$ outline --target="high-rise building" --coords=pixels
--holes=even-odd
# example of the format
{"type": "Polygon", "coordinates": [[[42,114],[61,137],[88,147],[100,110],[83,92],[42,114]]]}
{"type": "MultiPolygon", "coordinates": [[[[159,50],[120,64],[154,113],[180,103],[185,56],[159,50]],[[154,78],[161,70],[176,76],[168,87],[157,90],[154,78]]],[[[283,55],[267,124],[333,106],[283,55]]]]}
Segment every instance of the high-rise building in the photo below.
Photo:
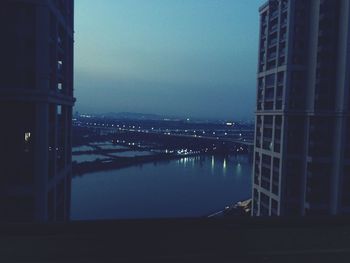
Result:
{"type": "Polygon", "coordinates": [[[260,7],[260,28],[257,85],[257,101],[252,200],[253,198],[252,215],[281,215],[342,214],[350,212],[350,68],[350,0],[270,0],[260,7]]]}
{"type": "Polygon", "coordinates": [[[72,109],[75,100],[73,96],[73,0],[5,0],[0,3],[1,52],[0,103],[0,147],[1,151],[0,166],[0,221],[60,221],[69,219],[71,176],[71,131],[72,109]]]}

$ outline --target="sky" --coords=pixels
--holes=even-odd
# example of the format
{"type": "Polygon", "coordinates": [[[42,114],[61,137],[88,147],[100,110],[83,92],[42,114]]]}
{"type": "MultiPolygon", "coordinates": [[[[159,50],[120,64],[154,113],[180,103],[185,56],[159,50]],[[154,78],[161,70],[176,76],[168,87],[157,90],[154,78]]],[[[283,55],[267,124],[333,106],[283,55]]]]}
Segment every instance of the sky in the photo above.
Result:
{"type": "Polygon", "coordinates": [[[81,113],[135,112],[198,118],[225,119],[250,119],[254,116],[256,89],[256,77],[258,46],[258,8],[265,0],[99,0],[75,0],[75,39],[74,48],[75,56],[74,85],[76,101],[75,110],[81,113]]]}

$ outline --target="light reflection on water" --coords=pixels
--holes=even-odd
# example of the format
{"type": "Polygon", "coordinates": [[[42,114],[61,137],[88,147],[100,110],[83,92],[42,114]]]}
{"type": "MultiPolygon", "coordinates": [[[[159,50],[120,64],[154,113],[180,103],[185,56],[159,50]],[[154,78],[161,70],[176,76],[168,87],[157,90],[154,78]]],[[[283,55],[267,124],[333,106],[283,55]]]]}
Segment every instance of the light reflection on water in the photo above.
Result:
{"type": "Polygon", "coordinates": [[[214,174],[215,163],[215,159],[214,154],[211,158],[211,173],[214,174]]]}
{"type": "Polygon", "coordinates": [[[168,161],[162,161],[133,166],[121,169],[91,173],[72,178],[72,196],[71,219],[97,219],[175,217],[184,217],[203,216],[209,214],[235,202],[249,198],[251,193],[251,164],[246,156],[237,157],[233,156],[194,156],[168,161]]]}
{"type": "Polygon", "coordinates": [[[226,159],[227,158],[224,158],[223,163],[223,175],[226,175],[227,166],[226,159]]]}
{"type": "Polygon", "coordinates": [[[242,167],[240,163],[237,163],[236,166],[236,171],[235,169],[236,173],[234,173],[238,176],[241,176],[242,174],[242,167]]]}

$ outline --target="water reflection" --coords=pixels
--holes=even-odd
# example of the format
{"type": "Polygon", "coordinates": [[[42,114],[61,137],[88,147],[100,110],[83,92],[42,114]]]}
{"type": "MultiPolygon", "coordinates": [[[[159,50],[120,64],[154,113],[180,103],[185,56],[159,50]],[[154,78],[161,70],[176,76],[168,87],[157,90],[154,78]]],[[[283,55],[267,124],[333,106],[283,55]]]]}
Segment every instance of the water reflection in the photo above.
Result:
{"type": "Polygon", "coordinates": [[[226,167],[227,169],[226,165],[227,166],[226,162],[226,158],[224,158],[223,163],[223,174],[225,177],[226,173],[226,167]]]}
{"type": "Polygon", "coordinates": [[[242,167],[240,163],[239,163],[235,165],[237,166],[236,167],[235,172],[236,176],[240,177],[242,174],[242,167]]]}
{"type": "Polygon", "coordinates": [[[215,159],[213,155],[211,158],[211,171],[213,175],[214,173],[215,163],[215,159]]]}
{"type": "MultiPolygon", "coordinates": [[[[179,165],[185,168],[191,167],[192,168],[199,167],[203,167],[203,165],[209,161],[210,161],[210,169],[212,174],[216,175],[226,175],[227,171],[231,171],[232,169],[232,174],[242,175],[242,168],[240,162],[239,164],[239,159],[238,159],[234,156],[216,156],[212,155],[210,156],[198,156],[184,157],[175,161],[177,165],[179,165]]],[[[169,162],[168,160],[167,163],[169,162]]]]}

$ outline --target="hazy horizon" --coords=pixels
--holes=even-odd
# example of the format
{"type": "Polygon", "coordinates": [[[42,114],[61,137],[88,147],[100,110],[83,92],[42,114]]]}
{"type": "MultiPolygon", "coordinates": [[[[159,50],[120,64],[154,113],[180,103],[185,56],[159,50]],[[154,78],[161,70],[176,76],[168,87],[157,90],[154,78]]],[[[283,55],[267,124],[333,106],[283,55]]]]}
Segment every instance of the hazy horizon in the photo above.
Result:
{"type": "Polygon", "coordinates": [[[74,111],[93,113],[128,112],[214,119],[250,119],[254,117],[256,86],[256,74],[258,47],[258,7],[265,1],[259,0],[245,1],[177,0],[155,0],[143,1],[123,0],[117,1],[107,0],[99,2],[88,0],[75,0],[75,96],[77,100],[74,111]]]}

